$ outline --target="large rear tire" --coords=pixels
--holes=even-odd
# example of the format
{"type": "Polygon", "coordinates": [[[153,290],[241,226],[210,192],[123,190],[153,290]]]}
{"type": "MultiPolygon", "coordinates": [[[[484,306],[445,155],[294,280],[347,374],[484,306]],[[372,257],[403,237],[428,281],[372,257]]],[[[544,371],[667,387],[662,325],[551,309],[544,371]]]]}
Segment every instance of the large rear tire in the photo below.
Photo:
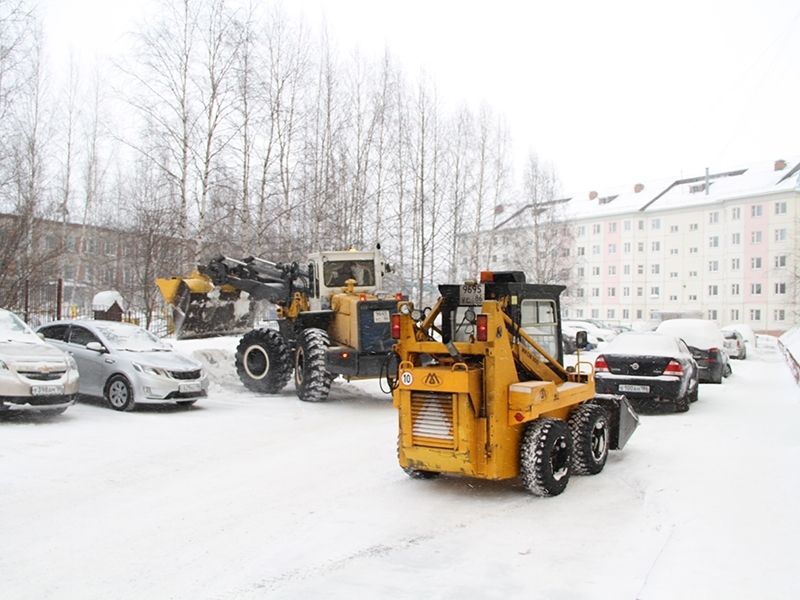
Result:
{"type": "Polygon", "coordinates": [[[316,328],[309,328],[302,331],[299,337],[295,355],[295,377],[296,393],[301,400],[308,402],[321,402],[327,399],[334,376],[325,369],[325,358],[326,350],[329,345],[329,337],[324,330],[316,328]]]}
{"type": "Polygon", "coordinates": [[[292,368],[290,355],[287,344],[279,332],[271,329],[255,329],[244,335],[237,347],[235,362],[238,376],[247,389],[257,393],[272,394],[276,393],[283,389],[291,378],[292,368]]]}
{"type": "Polygon", "coordinates": [[[529,423],[523,434],[520,446],[520,472],[523,482],[530,492],[538,496],[556,496],[563,492],[568,483],[572,466],[572,436],[566,423],[562,419],[542,418],[529,423]]]}
{"type": "Polygon", "coordinates": [[[571,411],[568,423],[573,442],[573,454],[572,463],[573,473],[577,475],[593,475],[601,472],[607,460],[610,443],[610,423],[608,413],[602,406],[590,404],[582,404],[571,411]]]}

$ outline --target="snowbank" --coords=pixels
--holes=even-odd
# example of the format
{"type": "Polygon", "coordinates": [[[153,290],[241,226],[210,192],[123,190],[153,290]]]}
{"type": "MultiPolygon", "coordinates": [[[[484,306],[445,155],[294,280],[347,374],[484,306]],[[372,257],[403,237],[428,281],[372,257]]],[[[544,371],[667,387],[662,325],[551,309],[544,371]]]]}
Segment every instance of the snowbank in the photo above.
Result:
{"type": "Polygon", "coordinates": [[[796,382],[800,385],[800,325],[795,325],[778,339],[778,343],[785,357],[796,382]]]}

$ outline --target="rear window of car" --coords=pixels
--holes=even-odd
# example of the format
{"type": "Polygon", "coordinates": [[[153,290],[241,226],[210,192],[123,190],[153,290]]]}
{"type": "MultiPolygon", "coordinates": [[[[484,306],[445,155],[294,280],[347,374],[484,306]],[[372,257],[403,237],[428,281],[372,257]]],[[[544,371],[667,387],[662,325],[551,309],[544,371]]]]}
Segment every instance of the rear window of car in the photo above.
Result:
{"type": "Polygon", "coordinates": [[[677,341],[673,336],[654,333],[625,332],[619,335],[607,345],[603,352],[605,354],[622,354],[636,356],[673,356],[679,353],[677,341]]]}

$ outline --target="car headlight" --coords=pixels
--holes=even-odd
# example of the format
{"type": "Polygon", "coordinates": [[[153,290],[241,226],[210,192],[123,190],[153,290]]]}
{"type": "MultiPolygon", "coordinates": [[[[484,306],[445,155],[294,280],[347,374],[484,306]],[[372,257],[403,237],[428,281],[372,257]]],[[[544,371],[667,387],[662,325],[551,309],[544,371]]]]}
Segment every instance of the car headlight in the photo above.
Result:
{"type": "Polygon", "coordinates": [[[69,370],[73,370],[77,371],[78,367],[77,363],[72,355],[67,355],[67,363],[69,370]]]}
{"type": "Polygon", "coordinates": [[[164,369],[156,367],[145,365],[141,365],[137,363],[132,363],[132,366],[138,371],[153,375],[164,377],[169,377],[168,372],[164,369]]]}

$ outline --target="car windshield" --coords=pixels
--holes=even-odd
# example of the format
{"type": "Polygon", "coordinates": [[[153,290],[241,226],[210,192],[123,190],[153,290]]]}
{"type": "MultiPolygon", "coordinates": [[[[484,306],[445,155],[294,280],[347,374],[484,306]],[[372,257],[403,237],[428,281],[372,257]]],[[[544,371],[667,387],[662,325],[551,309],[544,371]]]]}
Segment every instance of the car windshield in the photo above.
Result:
{"type": "Polygon", "coordinates": [[[31,343],[41,343],[41,339],[24,322],[11,312],[5,311],[0,311],[0,341],[21,341],[31,343]]]}
{"type": "Polygon", "coordinates": [[[152,350],[163,351],[168,351],[171,349],[164,344],[154,335],[138,326],[128,324],[108,322],[109,323],[95,323],[94,326],[112,348],[119,350],[144,351],[152,350]]]}
{"type": "Polygon", "coordinates": [[[736,333],[732,331],[723,331],[723,334],[726,339],[735,339],[736,337],[736,333]]]}
{"type": "Polygon", "coordinates": [[[675,337],[653,333],[626,332],[620,334],[613,340],[608,345],[603,352],[605,354],[616,354],[634,356],[674,356],[679,352],[675,337]]]}

